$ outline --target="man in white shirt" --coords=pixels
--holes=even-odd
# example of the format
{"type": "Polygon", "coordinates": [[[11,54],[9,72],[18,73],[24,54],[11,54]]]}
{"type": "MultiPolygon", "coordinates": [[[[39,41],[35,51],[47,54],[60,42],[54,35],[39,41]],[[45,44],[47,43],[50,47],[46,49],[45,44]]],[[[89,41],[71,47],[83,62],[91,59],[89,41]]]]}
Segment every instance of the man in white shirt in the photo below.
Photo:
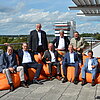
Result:
{"type": "Polygon", "coordinates": [[[57,79],[60,80],[61,80],[60,75],[60,66],[61,62],[58,61],[58,57],[62,58],[62,54],[61,56],[55,49],[54,51],[54,45],[51,43],[48,44],[48,49],[50,49],[44,52],[43,62],[48,64],[50,76],[50,80],[52,80],[52,66],[56,66],[57,68],[57,79]]]}
{"type": "Polygon", "coordinates": [[[59,30],[60,36],[57,36],[53,41],[54,46],[55,45],[56,50],[60,52],[64,55],[68,49],[68,44],[69,46],[70,42],[67,36],[64,36],[64,30],[60,30],[60,32],[59,30]]]}
{"type": "MultiPolygon", "coordinates": [[[[27,43],[23,43],[22,48],[23,49],[19,49],[17,52],[19,59],[19,64],[24,66],[24,70],[28,78],[28,82],[29,81],[29,77],[28,68],[32,68],[36,69],[36,72],[34,76],[33,83],[38,84],[44,84],[42,82],[37,80],[39,78],[42,68],[43,65],[42,64],[38,64],[38,62],[36,62],[34,57],[35,53],[30,50],[28,50],[28,44],[27,43]]],[[[39,54],[37,55],[40,55],[40,59],[41,57],[41,55],[39,54]]]]}
{"type": "Polygon", "coordinates": [[[92,73],[92,81],[91,85],[94,86],[95,86],[95,81],[97,70],[98,62],[97,58],[93,57],[93,53],[90,49],[88,52],[88,57],[85,62],[83,67],[82,68],[82,77],[83,81],[82,79],[82,85],[81,83],[82,86],[86,84],[86,72],[91,73],[92,73]]]}
{"type": "Polygon", "coordinates": [[[35,52],[43,53],[44,51],[48,49],[47,45],[48,47],[47,42],[46,32],[40,29],[42,28],[41,24],[36,24],[36,29],[31,31],[30,33],[29,40],[29,49],[30,49],[35,52]]]}

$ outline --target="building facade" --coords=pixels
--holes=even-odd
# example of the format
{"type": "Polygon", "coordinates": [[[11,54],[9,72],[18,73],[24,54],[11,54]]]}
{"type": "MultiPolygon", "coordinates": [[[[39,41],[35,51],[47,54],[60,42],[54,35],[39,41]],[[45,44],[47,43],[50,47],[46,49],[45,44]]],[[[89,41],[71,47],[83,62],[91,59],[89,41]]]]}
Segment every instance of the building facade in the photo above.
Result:
{"type": "Polygon", "coordinates": [[[59,36],[60,35],[59,32],[60,30],[64,30],[65,34],[64,35],[72,38],[74,33],[76,30],[76,22],[75,21],[72,21],[68,22],[55,22],[54,24],[55,36],[59,36]]]}

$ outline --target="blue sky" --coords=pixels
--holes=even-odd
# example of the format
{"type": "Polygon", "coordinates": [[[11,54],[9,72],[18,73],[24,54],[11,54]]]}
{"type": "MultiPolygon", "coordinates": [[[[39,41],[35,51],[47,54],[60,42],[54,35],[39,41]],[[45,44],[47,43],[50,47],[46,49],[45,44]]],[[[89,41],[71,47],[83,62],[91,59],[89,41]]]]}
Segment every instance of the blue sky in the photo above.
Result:
{"type": "Polygon", "coordinates": [[[31,30],[35,29],[35,24],[37,23],[41,23],[43,27],[42,27],[47,33],[48,34],[54,34],[53,26],[54,22],[60,21],[64,22],[68,21],[75,20],[77,25],[77,31],[81,32],[79,33],[87,32],[91,33],[98,32],[100,31],[100,17],[91,17],[77,16],[76,13],[80,11],[72,11],[68,10],[68,7],[71,6],[75,6],[75,4],[71,1],[73,0],[0,0],[0,35],[5,34],[20,34],[24,35],[29,34],[31,30]]]}

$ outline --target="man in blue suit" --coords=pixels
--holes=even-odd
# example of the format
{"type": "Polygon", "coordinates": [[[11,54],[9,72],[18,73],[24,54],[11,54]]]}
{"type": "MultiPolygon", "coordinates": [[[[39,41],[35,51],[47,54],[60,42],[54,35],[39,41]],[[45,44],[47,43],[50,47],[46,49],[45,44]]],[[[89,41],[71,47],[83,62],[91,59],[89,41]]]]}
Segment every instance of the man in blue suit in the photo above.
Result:
{"type": "Polygon", "coordinates": [[[66,68],[69,66],[74,66],[75,68],[75,73],[74,84],[77,84],[78,82],[78,73],[79,65],[81,65],[81,60],[78,56],[78,53],[76,52],[74,52],[73,47],[74,46],[70,44],[68,47],[69,52],[66,53],[64,57],[63,64],[62,62],[63,67],[62,65],[64,76],[64,77],[62,81],[62,83],[64,83],[68,81],[67,76],[67,72],[66,68]]]}
{"type": "Polygon", "coordinates": [[[85,62],[83,67],[82,68],[82,79],[83,79],[81,84],[82,86],[86,84],[86,78],[85,80],[86,76],[86,72],[91,73],[92,73],[92,81],[91,85],[94,86],[95,86],[95,81],[97,70],[98,62],[97,58],[93,57],[93,51],[89,50],[88,53],[88,57],[85,62]]]}

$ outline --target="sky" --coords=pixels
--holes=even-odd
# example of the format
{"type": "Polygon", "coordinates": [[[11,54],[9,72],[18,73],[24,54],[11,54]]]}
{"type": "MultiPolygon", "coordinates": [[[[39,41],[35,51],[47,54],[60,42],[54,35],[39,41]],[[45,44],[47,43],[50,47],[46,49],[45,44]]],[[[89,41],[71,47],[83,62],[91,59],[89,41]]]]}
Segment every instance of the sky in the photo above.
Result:
{"type": "Polygon", "coordinates": [[[46,31],[47,34],[54,34],[54,26],[53,26],[55,22],[65,22],[73,20],[76,21],[76,28],[79,33],[93,33],[100,32],[100,17],[93,17],[77,16],[77,12],[81,12],[79,11],[71,11],[67,8],[70,6],[75,6],[75,4],[71,1],[73,0],[0,0],[0,35],[26,35],[30,33],[30,31],[35,29],[35,24],[40,23],[42,24],[42,29],[46,31]]]}

